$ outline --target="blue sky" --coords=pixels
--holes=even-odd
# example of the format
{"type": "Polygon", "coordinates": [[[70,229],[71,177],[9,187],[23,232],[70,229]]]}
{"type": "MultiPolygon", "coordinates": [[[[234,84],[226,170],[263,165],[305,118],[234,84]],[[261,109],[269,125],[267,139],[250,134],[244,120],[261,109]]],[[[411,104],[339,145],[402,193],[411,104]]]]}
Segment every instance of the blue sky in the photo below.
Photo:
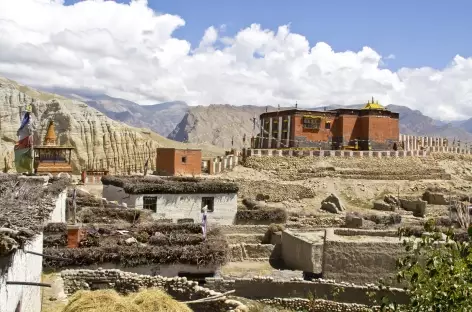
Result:
{"type": "MultiPolygon", "coordinates": [[[[385,1],[363,0],[354,1],[348,0],[314,1],[302,0],[292,2],[279,0],[264,1],[260,0],[240,0],[236,1],[210,0],[197,1],[193,0],[149,0],[149,6],[159,12],[170,13],[180,15],[186,22],[186,26],[176,31],[175,36],[190,41],[194,46],[198,43],[207,27],[226,24],[226,35],[233,35],[243,28],[253,23],[260,23],[263,28],[275,29],[280,25],[291,23],[291,30],[307,37],[311,45],[319,41],[326,41],[335,51],[358,50],[367,45],[384,56],[394,54],[396,59],[388,60],[387,67],[394,70],[400,67],[413,67],[430,66],[436,68],[444,68],[457,53],[465,57],[472,56],[472,45],[469,32],[472,28],[472,1],[462,0],[439,1],[409,0],[385,1]]],[[[65,4],[71,4],[78,1],[68,0],[65,4]]],[[[116,2],[129,3],[125,0],[120,0],[116,2]]]]}

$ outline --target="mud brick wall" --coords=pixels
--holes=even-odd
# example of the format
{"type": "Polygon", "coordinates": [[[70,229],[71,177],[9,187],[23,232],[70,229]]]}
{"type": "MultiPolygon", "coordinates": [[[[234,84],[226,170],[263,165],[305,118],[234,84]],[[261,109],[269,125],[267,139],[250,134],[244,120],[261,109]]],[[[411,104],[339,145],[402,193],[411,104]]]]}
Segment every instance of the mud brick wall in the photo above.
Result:
{"type": "Polygon", "coordinates": [[[389,291],[381,290],[373,286],[361,286],[349,283],[337,283],[333,281],[320,279],[311,281],[306,281],[299,279],[295,279],[290,281],[282,280],[275,280],[269,277],[263,277],[259,278],[243,278],[227,280],[220,278],[207,278],[204,286],[219,292],[225,292],[231,290],[235,290],[235,296],[239,296],[256,300],[278,298],[302,298],[307,299],[313,295],[317,298],[322,298],[328,300],[334,300],[341,303],[351,303],[368,305],[372,303],[372,300],[367,293],[372,292],[376,293],[376,299],[380,300],[383,296],[387,296],[391,300],[401,304],[407,302],[408,298],[406,294],[402,289],[392,288],[389,291]]]}
{"type": "Polygon", "coordinates": [[[256,260],[273,260],[281,258],[281,245],[265,244],[251,244],[241,243],[237,244],[230,245],[230,261],[256,260]]]}
{"type": "MultiPolygon", "coordinates": [[[[189,281],[183,277],[166,278],[159,276],[142,275],[116,270],[66,270],[61,273],[64,283],[64,292],[69,295],[81,290],[113,289],[120,293],[125,294],[138,291],[143,288],[149,288],[156,287],[164,289],[171,296],[180,301],[187,301],[200,299],[221,294],[221,293],[199,286],[197,282],[189,281]]],[[[192,310],[196,312],[214,312],[231,311],[240,312],[245,311],[245,306],[239,302],[222,297],[221,300],[210,302],[195,304],[191,304],[192,310]]]]}

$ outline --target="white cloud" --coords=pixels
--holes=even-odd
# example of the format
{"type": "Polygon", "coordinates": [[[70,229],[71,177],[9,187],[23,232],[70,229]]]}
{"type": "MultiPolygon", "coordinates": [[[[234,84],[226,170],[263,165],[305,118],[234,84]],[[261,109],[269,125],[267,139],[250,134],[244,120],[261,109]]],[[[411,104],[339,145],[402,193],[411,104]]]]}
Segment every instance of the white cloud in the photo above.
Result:
{"type": "Polygon", "coordinates": [[[177,28],[185,26],[184,19],[176,15],[158,14],[151,10],[145,0],[135,0],[128,4],[119,4],[113,1],[94,0],[82,1],[72,6],[64,6],[63,0],[0,0],[0,74],[30,85],[47,88],[52,87],[77,88],[95,90],[142,103],[151,103],[168,100],[182,100],[192,104],[229,103],[237,105],[249,104],[262,105],[290,105],[298,101],[300,106],[311,107],[332,103],[347,104],[363,103],[373,95],[385,104],[393,103],[420,110],[433,117],[451,119],[472,116],[472,58],[456,56],[448,67],[441,70],[430,68],[402,68],[395,73],[383,67],[385,61],[395,59],[394,54],[383,57],[368,46],[359,51],[334,51],[326,42],[310,43],[303,35],[290,32],[289,25],[281,26],[275,31],[267,30],[256,24],[249,25],[233,37],[222,37],[226,27],[217,25],[207,28],[198,46],[192,48],[189,42],[172,37],[177,28]]]}

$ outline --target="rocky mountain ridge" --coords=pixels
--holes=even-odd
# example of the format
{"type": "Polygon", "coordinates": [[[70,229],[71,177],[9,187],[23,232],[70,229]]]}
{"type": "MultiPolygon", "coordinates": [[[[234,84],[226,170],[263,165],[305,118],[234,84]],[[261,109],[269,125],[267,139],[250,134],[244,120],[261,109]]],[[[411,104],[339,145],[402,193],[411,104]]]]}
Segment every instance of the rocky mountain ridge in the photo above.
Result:
{"type": "MultiPolygon", "coordinates": [[[[173,140],[184,142],[212,144],[227,149],[232,147],[241,148],[250,144],[250,138],[258,133],[259,123],[259,115],[267,110],[272,112],[278,108],[272,106],[264,107],[250,105],[240,106],[234,106],[227,104],[212,104],[208,106],[188,106],[183,102],[170,102],[153,105],[140,105],[126,100],[114,98],[104,95],[84,95],[77,91],[72,95],[72,92],[60,93],[68,96],[78,96],[89,105],[99,110],[112,119],[120,121],[132,126],[145,127],[173,140]],[[242,141],[246,134],[246,143],[242,141]],[[254,127],[254,116],[256,119],[254,127]]],[[[454,122],[445,122],[433,119],[424,115],[419,111],[404,106],[390,104],[387,108],[400,114],[400,130],[401,134],[446,137],[452,140],[456,139],[465,142],[472,142],[472,119],[454,122]]],[[[337,105],[309,108],[318,110],[333,109],[346,106],[337,105]]],[[[366,104],[349,105],[348,107],[361,108],[366,104]]],[[[288,107],[281,107],[282,110],[288,107]]]]}
{"type": "MultiPolygon", "coordinates": [[[[250,139],[252,135],[257,135],[259,127],[259,115],[267,110],[272,112],[278,109],[275,107],[262,107],[249,105],[239,107],[227,105],[217,105],[189,107],[188,111],[176,128],[168,137],[173,140],[194,143],[207,142],[211,144],[228,148],[231,147],[232,138],[234,138],[234,142],[233,146],[239,148],[244,146],[242,139],[246,133],[246,146],[250,145],[250,139]],[[256,116],[255,131],[253,120],[256,116]]],[[[387,105],[387,109],[400,113],[400,133],[410,135],[448,137],[451,141],[455,139],[464,142],[472,142],[472,133],[467,131],[463,128],[448,124],[441,123],[429,117],[425,116],[419,111],[410,109],[406,107],[397,105],[387,105]]],[[[329,106],[312,108],[318,110],[339,108],[343,106],[329,106]]],[[[348,107],[356,108],[360,108],[364,106],[360,104],[348,107]]]]}
{"type": "MultiPolygon", "coordinates": [[[[45,134],[49,120],[54,120],[59,144],[70,144],[75,148],[72,156],[73,168],[78,171],[89,166],[109,168],[112,172],[129,170],[134,171],[143,167],[146,160],[150,158],[151,169],[156,165],[152,158],[157,147],[195,147],[167,139],[147,129],[136,128],[111,119],[95,109],[80,101],[69,99],[59,95],[37,91],[8,79],[0,77],[0,170],[4,171],[14,168],[13,147],[17,139],[16,132],[20,123],[20,112],[27,104],[31,104],[33,108],[33,113],[37,126],[34,137],[34,144],[41,144],[45,134]]],[[[202,146],[205,152],[218,154],[223,151],[207,146],[202,146]]]]}

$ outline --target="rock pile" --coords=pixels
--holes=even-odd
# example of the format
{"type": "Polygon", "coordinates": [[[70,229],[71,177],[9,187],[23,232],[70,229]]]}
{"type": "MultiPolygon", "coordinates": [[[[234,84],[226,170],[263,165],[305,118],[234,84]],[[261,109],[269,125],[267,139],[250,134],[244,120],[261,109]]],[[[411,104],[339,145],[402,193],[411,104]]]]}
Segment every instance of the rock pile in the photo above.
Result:
{"type": "MultiPolygon", "coordinates": [[[[189,281],[184,277],[180,277],[168,278],[159,276],[141,275],[113,269],[109,270],[66,270],[61,273],[64,283],[64,290],[66,294],[70,295],[80,290],[113,289],[120,293],[125,294],[136,292],[143,288],[149,288],[156,287],[164,289],[170,295],[175,298],[186,301],[190,300],[194,300],[221,295],[221,293],[199,286],[197,282],[189,281]]],[[[247,307],[235,300],[229,300],[225,297],[221,297],[219,300],[192,305],[191,308],[195,311],[209,311],[207,312],[226,311],[243,312],[247,311],[247,307]]]]}
{"type": "Polygon", "coordinates": [[[321,209],[332,213],[339,213],[345,210],[345,208],[340,199],[334,194],[330,194],[327,198],[322,201],[321,205],[321,209]]]}

